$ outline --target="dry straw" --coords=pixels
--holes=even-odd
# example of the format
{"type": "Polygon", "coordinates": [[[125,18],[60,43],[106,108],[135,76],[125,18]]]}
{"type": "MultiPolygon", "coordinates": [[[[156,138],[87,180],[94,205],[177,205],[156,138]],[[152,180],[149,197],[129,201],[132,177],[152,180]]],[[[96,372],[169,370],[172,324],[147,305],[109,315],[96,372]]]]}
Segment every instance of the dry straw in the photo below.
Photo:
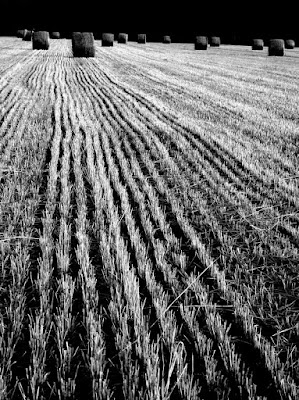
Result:
{"type": "Polygon", "coordinates": [[[146,34],[138,34],[137,37],[137,43],[141,44],[145,44],[146,42],[146,34]]]}
{"type": "Polygon", "coordinates": [[[102,36],[102,46],[105,47],[112,47],[114,43],[114,34],[110,33],[103,33],[102,36]]]}
{"type": "Polygon", "coordinates": [[[210,39],[210,46],[213,47],[219,47],[221,42],[220,39],[220,37],[216,36],[212,36],[210,39]]]}
{"type": "Polygon", "coordinates": [[[128,34],[124,33],[119,33],[118,36],[118,43],[125,44],[127,43],[128,39],[128,34]]]}
{"type": "Polygon", "coordinates": [[[164,37],[163,35],[163,43],[166,44],[171,44],[171,37],[169,35],[165,35],[164,37]]]}
{"type": "Polygon", "coordinates": [[[73,32],[72,35],[72,48],[73,56],[76,57],[94,57],[95,55],[94,37],[92,32],[73,32]]]}
{"type": "Polygon", "coordinates": [[[32,31],[26,29],[24,30],[23,41],[31,41],[32,35],[32,31]]]}
{"type": "Polygon", "coordinates": [[[269,44],[268,51],[268,55],[271,56],[283,56],[284,54],[284,40],[282,39],[270,39],[269,44]]]}
{"type": "Polygon", "coordinates": [[[60,39],[60,32],[50,32],[50,38],[53,39],[60,39]]]}
{"type": "Polygon", "coordinates": [[[208,44],[208,40],[206,36],[196,36],[195,39],[195,50],[207,50],[208,44]]]}
{"type": "Polygon", "coordinates": [[[285,42],[285,48],[288,49],[294,49],[295,47],[295,41],[291,39],[287,39],[285,42]]]}
{"type": "Polygon", "coordinates": [[[263,50],[263,48],[264,44],[263,39],[253,39],[252,46],[252,50],[263,50]]]}

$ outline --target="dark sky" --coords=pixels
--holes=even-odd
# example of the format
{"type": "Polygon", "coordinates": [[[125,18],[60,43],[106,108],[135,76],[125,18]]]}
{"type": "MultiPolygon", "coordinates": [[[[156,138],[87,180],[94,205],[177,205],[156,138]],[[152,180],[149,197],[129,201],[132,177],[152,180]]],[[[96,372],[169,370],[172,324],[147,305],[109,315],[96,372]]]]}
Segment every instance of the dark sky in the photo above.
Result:
{"type": "Polygon", "coordinates": [[[256,0],[239,2],[223,1],[181,0],[177,1],[159,0],[132,1],[128,0],[101,1],[97,0],[83,0],[79,2],[67,0],[52,0],[48,1],[36,0],[1,0],[0,16],[1,22],[0,31],[13,31],[17,28],[33,26],[39,30],[91,31],[98,32],[109,31],[116,32],[123,31],[127,32],[172,33],[182,37],[196,34],[219,35],[223,36],[237,34],[244,37],[251,36],[299,36],[299,24],[295,9],[290,2],[275,2],[271,5],[256,0]]]}

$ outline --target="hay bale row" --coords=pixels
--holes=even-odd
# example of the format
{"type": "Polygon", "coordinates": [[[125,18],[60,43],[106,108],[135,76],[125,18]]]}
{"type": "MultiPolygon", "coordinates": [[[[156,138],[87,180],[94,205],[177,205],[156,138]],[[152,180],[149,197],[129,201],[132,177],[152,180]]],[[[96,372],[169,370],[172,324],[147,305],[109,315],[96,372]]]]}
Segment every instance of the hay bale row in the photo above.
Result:
{"type": "Polygon", "coordinates": [[[48,50],[49,48],[50,43],[49,42],[49,32],[45,31],[35,31],[37,32],[33,32],[32,39],[33,50],[48,50]]]}
{"type": "Polygon", "coordinates": [[[60,39],[61,35],[60,36],[60,32],[50,32],[50,38],[53,39],[60,39]]]}
{"type": "Polygon", "coordinates": [[[95,55],[94,37],[92,32],[73,32],[72,35],[72,48],[73,56],[76,57],[94,57],[95,55]]]}
{"type": "Polygon", "coordinates": [[[164,37],[163,35],[163,43],[166,44],[171,44],[171,37],[169,35],[165,35],[164,37]]]}
{"type": "Polygon", "coordinates": [[[32,37],[32,31],[26,29],[24,30],[23,39],[21,40],[26,41],[31,41],[32,37]]]}
{"type": "Polygon", "coordinates": [[[146,34],[138,34],[137,37],[137,43],[141,44],[145,44],[146,42],[146,34]]]}
{"type": "Polygon", "coordinates": [[[284,54],[284,40],[280,39],[270,39],[269,44],[268,51],[268,55],[271,56],[283,56],[284,54]]]}
{"type": "Polygon", "coordinates": [[[295,47],[295,41],[291,39],[287,39],[285,42],[285,48],[288,49],[294,49],[295,47]]]}
{"type": "Polygon", "coordinates": [[[114,43],[114,34],[110,33],[103,33],[102,36],[102,46],[105,47],[112,47],[114,43]]]}
{"type": "Polygon", "coordinates": [[[196,36],[195,39],[195,50],[207,50],[208,44],[208,40],[206,36],[196,36]]]}
{"type": "Polygon", "coordinates": [[[263,50],[263,48],[264,44],[263,39],[253,39],[252,46],[252,50],[263,50]]]}
{"type": "Polygon", "coordinates": [[[125,44],[127,43],[128,39],[128,34],[124,33],[119,33],[118,38],[118,43],[125,44]]]}
{"type": "Polygon", "coordinates": [[[219,47],[221,42],[220,39],[220,37],[216,36],[212,36],[210,39],[210,46],[213,47],[219,47]]]}

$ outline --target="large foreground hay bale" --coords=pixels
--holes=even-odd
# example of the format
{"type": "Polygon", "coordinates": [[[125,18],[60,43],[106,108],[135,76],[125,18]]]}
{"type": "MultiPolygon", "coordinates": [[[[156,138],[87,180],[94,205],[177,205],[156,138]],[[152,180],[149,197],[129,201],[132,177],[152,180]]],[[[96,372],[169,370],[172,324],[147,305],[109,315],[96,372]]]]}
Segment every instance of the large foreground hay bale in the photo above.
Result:
{"type": "Polygon", "coordinates": [[[264,44],[263,39],[253,39],[252,46],[252,50],[263,50],[263,48],[264,44]]]}
{"type": "Polygon", "coordinates": [[[114,42],[114,34],[110,33],[103,33],[102,36],[102,46],[105,47],[109,47],[113,46],[114,42]]]}
{"type": "Polygon", "coordinates": [[[208,40],[206,36],[196,36],[195,39],[195,50],[207,50],[208,44],[208,40]]]}
{"type": "Polygon", "coordinates": [[[24,34],[24,30],[17,30],[16,36],[19,38],[23,38],[24,34]]]}
{"type": "Polygon", "coordinates": [[[285,42],[285,48],[288,49],[294,49],[295,47],[295,41],[291,39],[287,39],[285,42]]]}
{"type": "Polygon", "coordinates": [[[73,56],[76,57],[94,57],[95,55],[94,37],[92,32],[73,32],[72,37],[72,48],[73,56]]]}
{"type": "Polygon", "coordinates": [[[118,43],[125,44],[127,43],[128,39],[128,34],[124,33],[119,33],[118,36],[118,43]]]}
{"type": "Polygon", "coordinates": [[[165,35],[164,37],[163,35],[163,43],[166,44],[171,44],[171,37],[169,35],[165,35]]]}
{"type": "Polygon", "coordinates": [[[146,34],[138,34],[137,37],[137,43],[141,44],[145,44],[146,42],[146,34]]]}
{"type": "Polygon", "coordinates": [[[269,44],[268,51],[268,55],[271,56],[283,56],[284,54],[284,40],[282,39],[270,39],[269,44]]]}
{"type": "Polygon", "coordinates": [[[60,36],[60,32],[50,32],[50,38],[53,39],[60,39],[61,35],[60,36]]]}
{"type": "Polygon", "coordinates": [[[211,37],[209,42],[211,47],[219,47],[221,42],[220,39],[221,38],[217,36],[213,36],[211,37]]]}
{"type": "Polygon", "coordinates": [[[31,41],[32,35],[32,31],[26,29],[24,30],[23,41],[31,41]]]}
{"type": "Polygon", "coordinates": [[[45,31],[35,31],[37,32],[33,32],[32,39],[33,50],[48,50],[49,48],[49,32],[45,31]]]}

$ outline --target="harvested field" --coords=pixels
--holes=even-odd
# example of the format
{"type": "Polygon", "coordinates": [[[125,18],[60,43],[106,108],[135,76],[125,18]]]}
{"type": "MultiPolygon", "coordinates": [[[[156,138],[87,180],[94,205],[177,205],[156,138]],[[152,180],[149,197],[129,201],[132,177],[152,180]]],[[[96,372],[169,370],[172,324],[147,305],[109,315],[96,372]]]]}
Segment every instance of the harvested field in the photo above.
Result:
{"type": "Polygon", "coordinates": [[[0,42],[0,320],[0,399],[49,399],[250,400],[297,400],[299,396],[299,320],[298,316],[299,298],[298,252],[299,248],[299,122],[298,117],[299,49],[285,50],[285,57],[267,57],[267,49],[255,53],[247,46],[225,46],[200,53],[194,51],[194,44],[147,43],[145,47],[133,42],[107,49],[95,40],[96,56],[92,58],[73,58],[70,40],[53,41],[48,51],[32,51],[29,44],[16,38],[1,37],[0,42]]]}

